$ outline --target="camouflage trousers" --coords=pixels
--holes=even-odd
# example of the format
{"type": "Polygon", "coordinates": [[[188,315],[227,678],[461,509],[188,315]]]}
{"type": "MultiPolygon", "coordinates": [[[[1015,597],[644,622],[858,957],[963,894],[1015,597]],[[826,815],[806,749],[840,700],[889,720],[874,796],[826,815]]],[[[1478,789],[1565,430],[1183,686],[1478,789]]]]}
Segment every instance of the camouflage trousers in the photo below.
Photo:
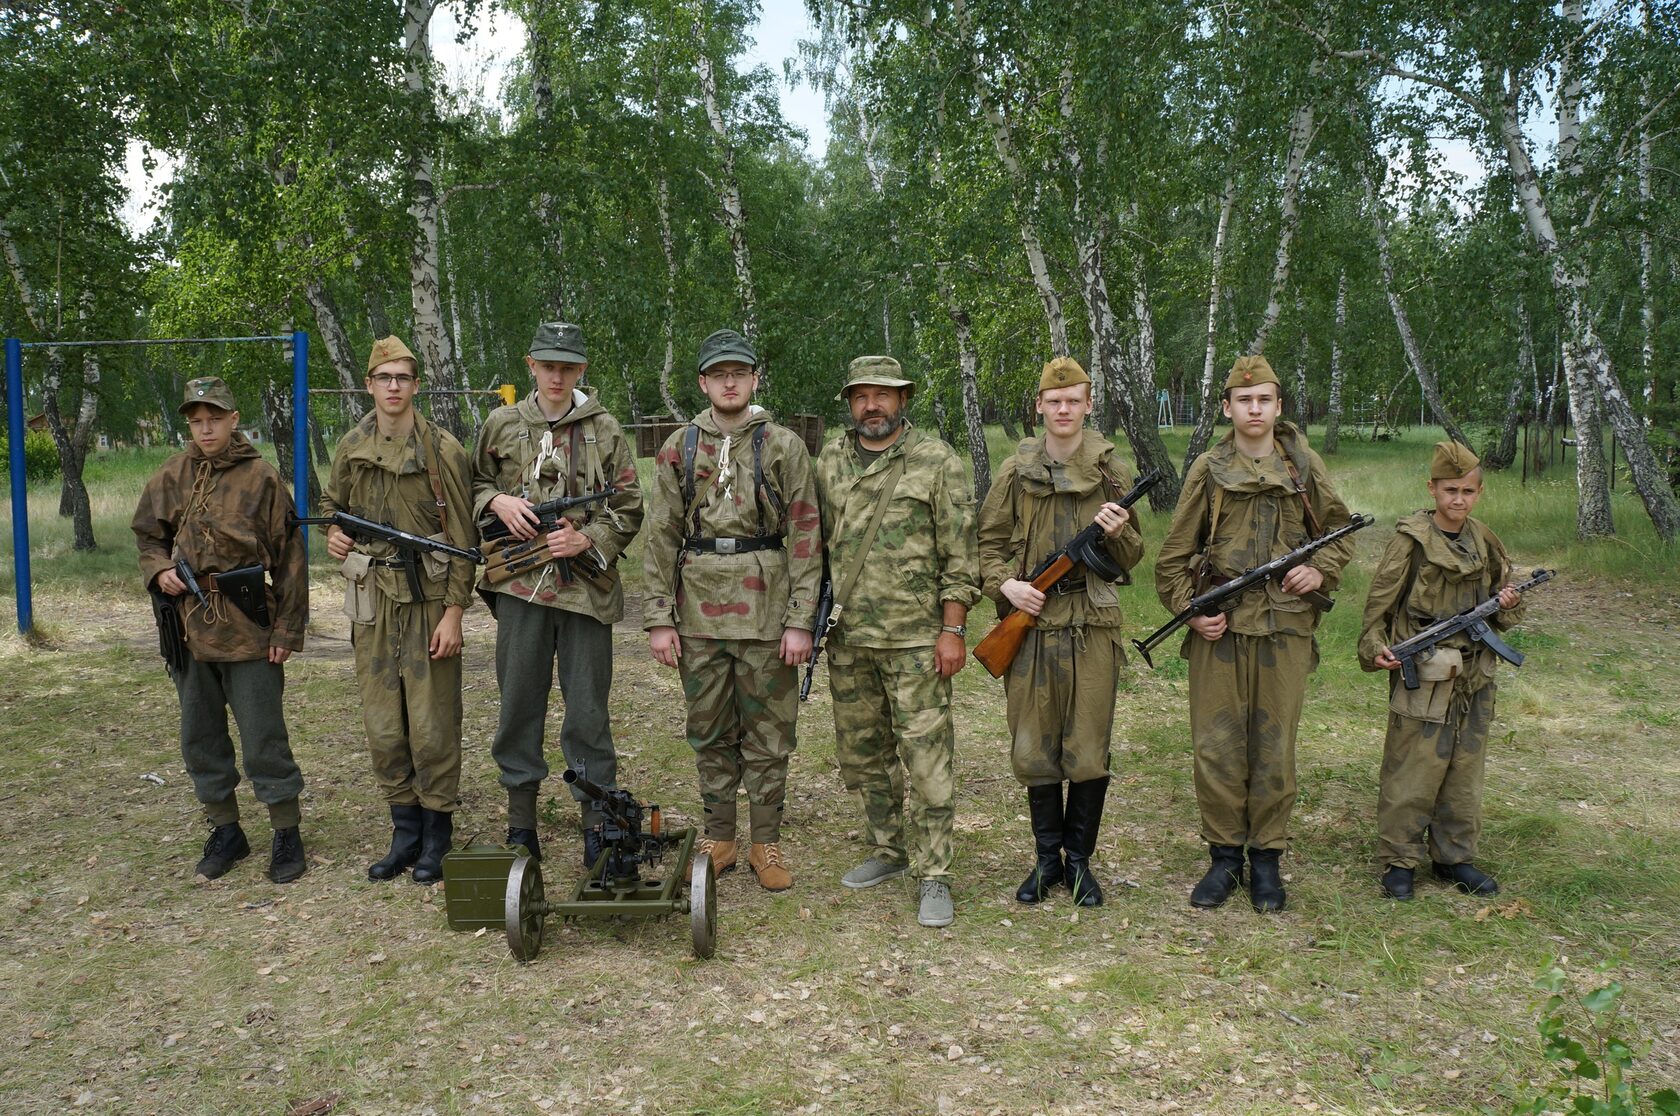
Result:
{"type": "Polygon", "coordinates": [[[458,804],[461,763],[462,680],[460,655],[434,661],[429,656],[430,639],[445,610],[443,599],[403,604],[377,593],[374,618],[371,624],[352,624],[352,640],[364,722],[374,777],[388,805],[419,805],[438,812],[453,812],[458,804]]]}
{"type": "Polygon", "coordinates": [[[1191,631],[1184,646],[1189,663],[1190,718],[1194,752],[1194,782],[1201,819],[1201,834],[1208,844],[1273,849],[1287,847],[1288,826],[1296,794],[1296,735],[1308,677],[1317,666],[1318,654],[1313,637],[1305,635],[1244,636],[1227,631],[1218,641],[1209,641],[1191,631]]]}
{"type": "Polygon", "coordinates": [[[184,670],[174,676],[181,707],[180,742],[184,765],[211,825],[233,824],[240,818],[235,792],[241,777],[228,727],[228,711],[231,707],[239,732],[245,772],[252,783],[256,799],[267,806],[274,828],[296,827],[300,817],[298,799],[304,780],[293,756],[283,714],[284,668],[263,659],[239,662],[202,662],[190,657],[184,670]]]}
{"type": "Polygon", "coordinates": [[[1485,746],[1494,713],[1496,685],[1490,682],[1472,693],[1454,690],[1444,724],[1419,720],[1391,711],[1384,746],[1378,808],[1379,856],[1384,867],[1418,868],[1426,856],[1444,865],[1474,861],[1478,850],[1485,771],[1485,746]]]}
{"type": "Polygon", "coordinates": [[[1100,627],[1042,629],[1035,627],[1027,633],[1004,679],[1007,704],[1007,721],[1011,736],[1011,765],[1015,778],[1026,787],[1099,779],[1108,775],[1119,668],[1125,660],[1120,645],[1120,629],[1100,627]]]}
{"type": "Polygon", "coordinates": [[[796,747],[797,685],[798,670],[781,662],[779,641],[683,637],[679,666],[687,707],[687,741],[695,751],[708,838],[734,841],[736,834],[737,791],[744,781],[748,795],[752,843],[778,842],[790,756],[796,747]]]}
{"type": "Polygon", "coordinates": [[[948,877],[952,858],[954,729],[951,711],[951,682],[937,673],[933,648],[878,649],[831,646],[828,651],[836,737],[836,757],[845,787],[860,795],[873,856],[895,864],[909,863],[914,875],[923,879],[948,877]],[[903,822],[907,771],[913,847],[907,851],[903,822]]]}

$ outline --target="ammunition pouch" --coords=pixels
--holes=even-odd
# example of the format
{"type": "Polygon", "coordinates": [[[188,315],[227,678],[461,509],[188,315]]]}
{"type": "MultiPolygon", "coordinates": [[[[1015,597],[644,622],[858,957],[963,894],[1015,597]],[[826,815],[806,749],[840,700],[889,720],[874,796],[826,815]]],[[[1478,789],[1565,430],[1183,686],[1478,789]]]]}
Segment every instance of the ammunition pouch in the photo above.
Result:
{"type": "Polygon", "coordinates": [[[1407,689],[1397,675],[1391,687],[1390,710],[1409,719],[1441,724],[1446,721],[1455,681],[1463,668],[1463,655],[1458,649],[1438,646],[1415,659],[1419,688],[1407,689]]]}
{"type": "Polygon", "coordinates": [[[372,624],[375,618],[374,588],[368,576],[373,563],[369,556],[353,550],[342,563],[341,571],[346,579],[344,603],[344,614],[354,624],[372,624]]]}
{"type": "Polygon", "coordinates": [[[154,589],[150,591],[152,606],[159,637],[159,652],[165,663],[167,671],[173,676],[183,673],[191,656],[185,638],[183,620],[173,598],[154,589]]]}
{"type": "Polygon", "coordinates": [[[268,629],[272,623],[267,603],[267,581],[265,568],[259,564],[221,573],[215,576],[215,588],[226,596],[231,603],[261,628],[268,629]]]}

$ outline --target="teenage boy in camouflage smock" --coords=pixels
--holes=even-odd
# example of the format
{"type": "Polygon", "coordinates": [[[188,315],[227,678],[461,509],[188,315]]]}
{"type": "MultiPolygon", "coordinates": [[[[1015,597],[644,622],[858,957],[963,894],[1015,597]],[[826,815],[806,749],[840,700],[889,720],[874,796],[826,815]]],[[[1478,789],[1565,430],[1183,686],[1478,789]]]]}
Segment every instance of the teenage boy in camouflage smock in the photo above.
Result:
{"type": "MultiPolygon", "coordinates": [[[[1250,898],[1257,911],[1281,910],[1286,901],[1278,866],[1296,793],[1295,742],[1306,682],[1319,660],[1314,632],[1321,614],[1302,594],[1333,591],[1352,552],[1351,538],[1321,548],[1283,578],[1244,594],[1225,614],[1190,619],[1181,652],[1188,661],[1195,783],[1203,836],[1210,846],[1211,868],[1190,894],[1198,907],[1219,907],[1243,876],[1243,845],[1249,846],[1250,898]]],[[[1282,402],[1278,378],[1262,356],[1238,358],[1227,379],[1222,410],[1234,429],[1192,465],[1155,566],[1160,602],[1176,615],[1195,594],[1203,558],[1212,577],[1230,578],[1351,521],[1349,513],[1331,485],[1322,461],[1292,424],[1280,420],[1282,402]]]]}
{"type": "Polygon", "coordinates": [[[1383,894],[1402,901],[1413,898],[1414,873],[1427,854],[1435,875],[1474,895],[1497,894],[1497,882],[1474,866],[1481,826],[1486,743],[1494,712],[1496,654],[1463,632],[1440,643],[1428,659],[1418,658],[1420,688],[1406,690],[1390,647],[1438,621],[1480,604],[1497,593],[1501,610],[1488,620],[1495,629],[1507,629],[1521,620],[1521,596],[1510,583],[1515,572],[1502,543],[1485,524],[1469,515],[1484,491],[1480,463],[1467,447],[1448,440],[1435,445],[1428,485],[1435,507],[1402,518],[1374,573],[1365,608],[1358,652],[1363,669],[1390,671],[1391,700],[1377,807],[1383,894]]]}
{"type": "Polygon", "coordinates": [[[1119,672],[1124,661],[1121,605],[1114,584],[1081,565],[1045,593],[1033,588],[1029,574],[1094,521],[1104,529],[1104,549],[1122,576],[1143,557],[1142,539],[1129,511],[1116,502],[1131,487],[1131,475],[1112,443],[1084,425],[1092,409],[1090,378],[1075,360],[1061,356],[1043,366],[1036,407],[1046,426],[1042,436],[1026,439],[1000,467],[979,516],[979,555],[985,593],[998,604],[1000,618],[1018,609],[1037,617],[1004,677],[1013,774],[1026,790],[1038,862],[1015,894],[1022,903],[1039,903],[1056,884],[1066,882],[1079,906],[1101,906],[1103,895],[1087,864],[1095,849],[1110,773],[1110,745],[1119,672]]]}
{"type": "Polygon", "coordinates": [[[644,622],[653,658],[680,671],[687,705],[687,738],[696,755],[707,832],[699,845],[721,874],[737,864],[737,793],[744,780],[749,804],[750,840],[748,863],[764,888],[783,891],[793,884],[779,845],[789,759],[795,747],[798,666],[809,658],[821,572],[821,540],[815,483],[809,454],[802,440],[750,401],[758,383],[756,352],[743,336],[727,328],[709,335],[699,348],[698,384],[712,405],[666,441],[657,454],[644,554],[644,622]]]}
{"type": "MultiPolygon", "coordinates": [[[[415,883],[433,883],[442,877],[442,858],[451,847],[461,764],[461,616],[471,602],[475,569],[467,559],[427,554],[418,559],[422,596],[416,600],[392,545],[378,540],[359,545],[336,525],[327,529],[327,550],[343,567],[356,671],[374,776],[392,817],[390,852],[367,869],[370,879],[391,879],[412,866],[415,883]]],[[[414,404],[419,382],[417,359],[402,341],[393,336],[377,340],[370,353],[366,383],[374,409],[343,437],[334,456],[331,478],[321,499],[323,516],[342,510],[424,537],[436,537],[464,549],[475,546],[478,538],[471,512],[470,470],[465,450],[450,433],[420,415],[414,404]]]]}
{"type": "Polygon", "coordinates": [[[278,473],[239,431],[239,413],[230,389],[220,378],[189,380],[179,412],[187,418],[192,440],[185,451],[171,456],[147,482],[132,520],[144,585],[174,598],[182,617],[189,656],[182,670],[172,672],[181,707],[180,739],[184,763],[212,829],[196,871],[201,879],[216,879],[249,853],[235,793],[240,775],[226,719],[230,707],[238,726],[245,769],[257,799],[267,807],[274,835],[268,876],[277,884],[297,879],[308,867],[299,830],[302,777],[290,747],[283,710],[284,662],[303,646],[307,612],[307,558],[301,534],[294,526],[295,506],[278,473]],[[266,627],[240,609],[218,585],[216,575],[256,565],[267,571],[262,592],[270,625],[266,627]],[[209,600],[208,608],[191,595],[175,568],[184,559],[209,600]]]}
{"type": "Polygon", "coordinates": [[[966,662],[965,619],[979,592],[973,492],[965,467],[951,447],[909,425],[903,413],[913,386],[890,356],[864,356],[852,361],[840,400],[848,404],[855,429],[825,445],[816,466],[829,573],[836,586],[838,620],[827,645],[836,734],[836,756],[845,786],[861,796],[872,855],[841,879],[849,887],[863,889],[912,870],[920,880],[919,922],[928,926],[946,926],[955,918],[948,879],[952,857],[954,728],[951,710],[951,678],[966,662]],[[892,495],[848,600],[840,598],[878,500],[894,477],[892,495]],[[910,788],[910,846],[907,850],[903,820],[906,771],[910,788]]]}
{"type": "MultiPolygon", "coordinates": [[[[618,487],[611,499],[578,509],[545,538],[553,561],[499,583],[480,583],[497,621],[496,665],[502,707],[492,750],[508,793],[508,840],[540,856],[536,829],[539,786],[549,771],[542,745],[552,677],[557,675],[565,706],[560,745],[568,766],[584,765],[587,778],[605,789],[616,787],[616,756],[606,707],[612,674],[612,625],[623,616],[622,583],[615,563],[640,526],[643,510],[633,451],[616,420],[601,405],[592,391],[577,386],[588,366],[581,328],[555,321],[538,327],[526,358],[536,389],[518,404],[494,409],[480,432],[473,458],[474,519],[497,516],[517,540],[536,538],[534,503],[618,487]]],[[[574,786],[573,795],[582,808],[585,863],[592,863],[598,848],[599,813],[574,786]]]]}

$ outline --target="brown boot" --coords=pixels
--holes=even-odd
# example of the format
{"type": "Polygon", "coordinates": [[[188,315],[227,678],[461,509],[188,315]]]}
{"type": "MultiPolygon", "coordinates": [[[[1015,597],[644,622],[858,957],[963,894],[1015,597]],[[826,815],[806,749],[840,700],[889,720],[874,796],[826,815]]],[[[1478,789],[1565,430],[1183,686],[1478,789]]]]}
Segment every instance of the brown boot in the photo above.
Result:
{"type": "Polygon", "coordinates": [[[752,843],[749,852],[749,863],[762,887],[773,892],[790,889],[794,880],[784,863],[778,843],[752,843]]]}
{"type": "Polygon", "coordinates": [[[706,837],[699,840],[695,855],[708,855],[712,859],[714,874],[719,876],[737,866],[737,842],[733,840],[723,841],[706,837]]]}

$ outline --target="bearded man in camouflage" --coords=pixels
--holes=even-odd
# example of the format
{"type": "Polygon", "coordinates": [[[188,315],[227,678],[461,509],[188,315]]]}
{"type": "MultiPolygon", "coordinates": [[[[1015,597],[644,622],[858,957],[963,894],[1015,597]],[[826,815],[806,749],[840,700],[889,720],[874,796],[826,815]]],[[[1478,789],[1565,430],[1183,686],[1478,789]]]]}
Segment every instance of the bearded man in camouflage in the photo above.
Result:
{"type": "Polygon", "coordinates": [[[789,760],[796,743],[797,667],[809,658],[821,570],[821,540],[815,483],[808,451],[800,438],[751,401],[758,382],[756,351],[742,335],[726,328],[708,336],[699,348],[698,385],[712,405],[666,441],[656,456],[644,555],[644,621],[653,658],[680,671],[687,705],[687,738],[696,755],[706,830],[699,847],[720,874],[737,866],[737,796],[744,779],[750,814],[749,864],[761,886],[776,892],[793,886],[779,843],[789,760]]]}
{"type": "Polygon", "coordinates": [[[920,879],[918,917],[922,926],[947,926],[955,919],[950,887],[954,736],[950,680],[966,663],[966,612],[980,595],[972,484],[960,458],[947,444],[911,426],[903,412],[914,386],[891,356],[864,356],[852,361],[840,399],[850,407],[854,429],[826,445],[817,462],[818,491],[830,574],[835,584],[835,623],[827,642],[836,734],[836,756],[846,787],[861,796],[872,855],[841,878],[846,887],[867,888],[912,871],[920,879]],[[907,846],[903,814],[908,771],[911,834],[907,846]]]}

